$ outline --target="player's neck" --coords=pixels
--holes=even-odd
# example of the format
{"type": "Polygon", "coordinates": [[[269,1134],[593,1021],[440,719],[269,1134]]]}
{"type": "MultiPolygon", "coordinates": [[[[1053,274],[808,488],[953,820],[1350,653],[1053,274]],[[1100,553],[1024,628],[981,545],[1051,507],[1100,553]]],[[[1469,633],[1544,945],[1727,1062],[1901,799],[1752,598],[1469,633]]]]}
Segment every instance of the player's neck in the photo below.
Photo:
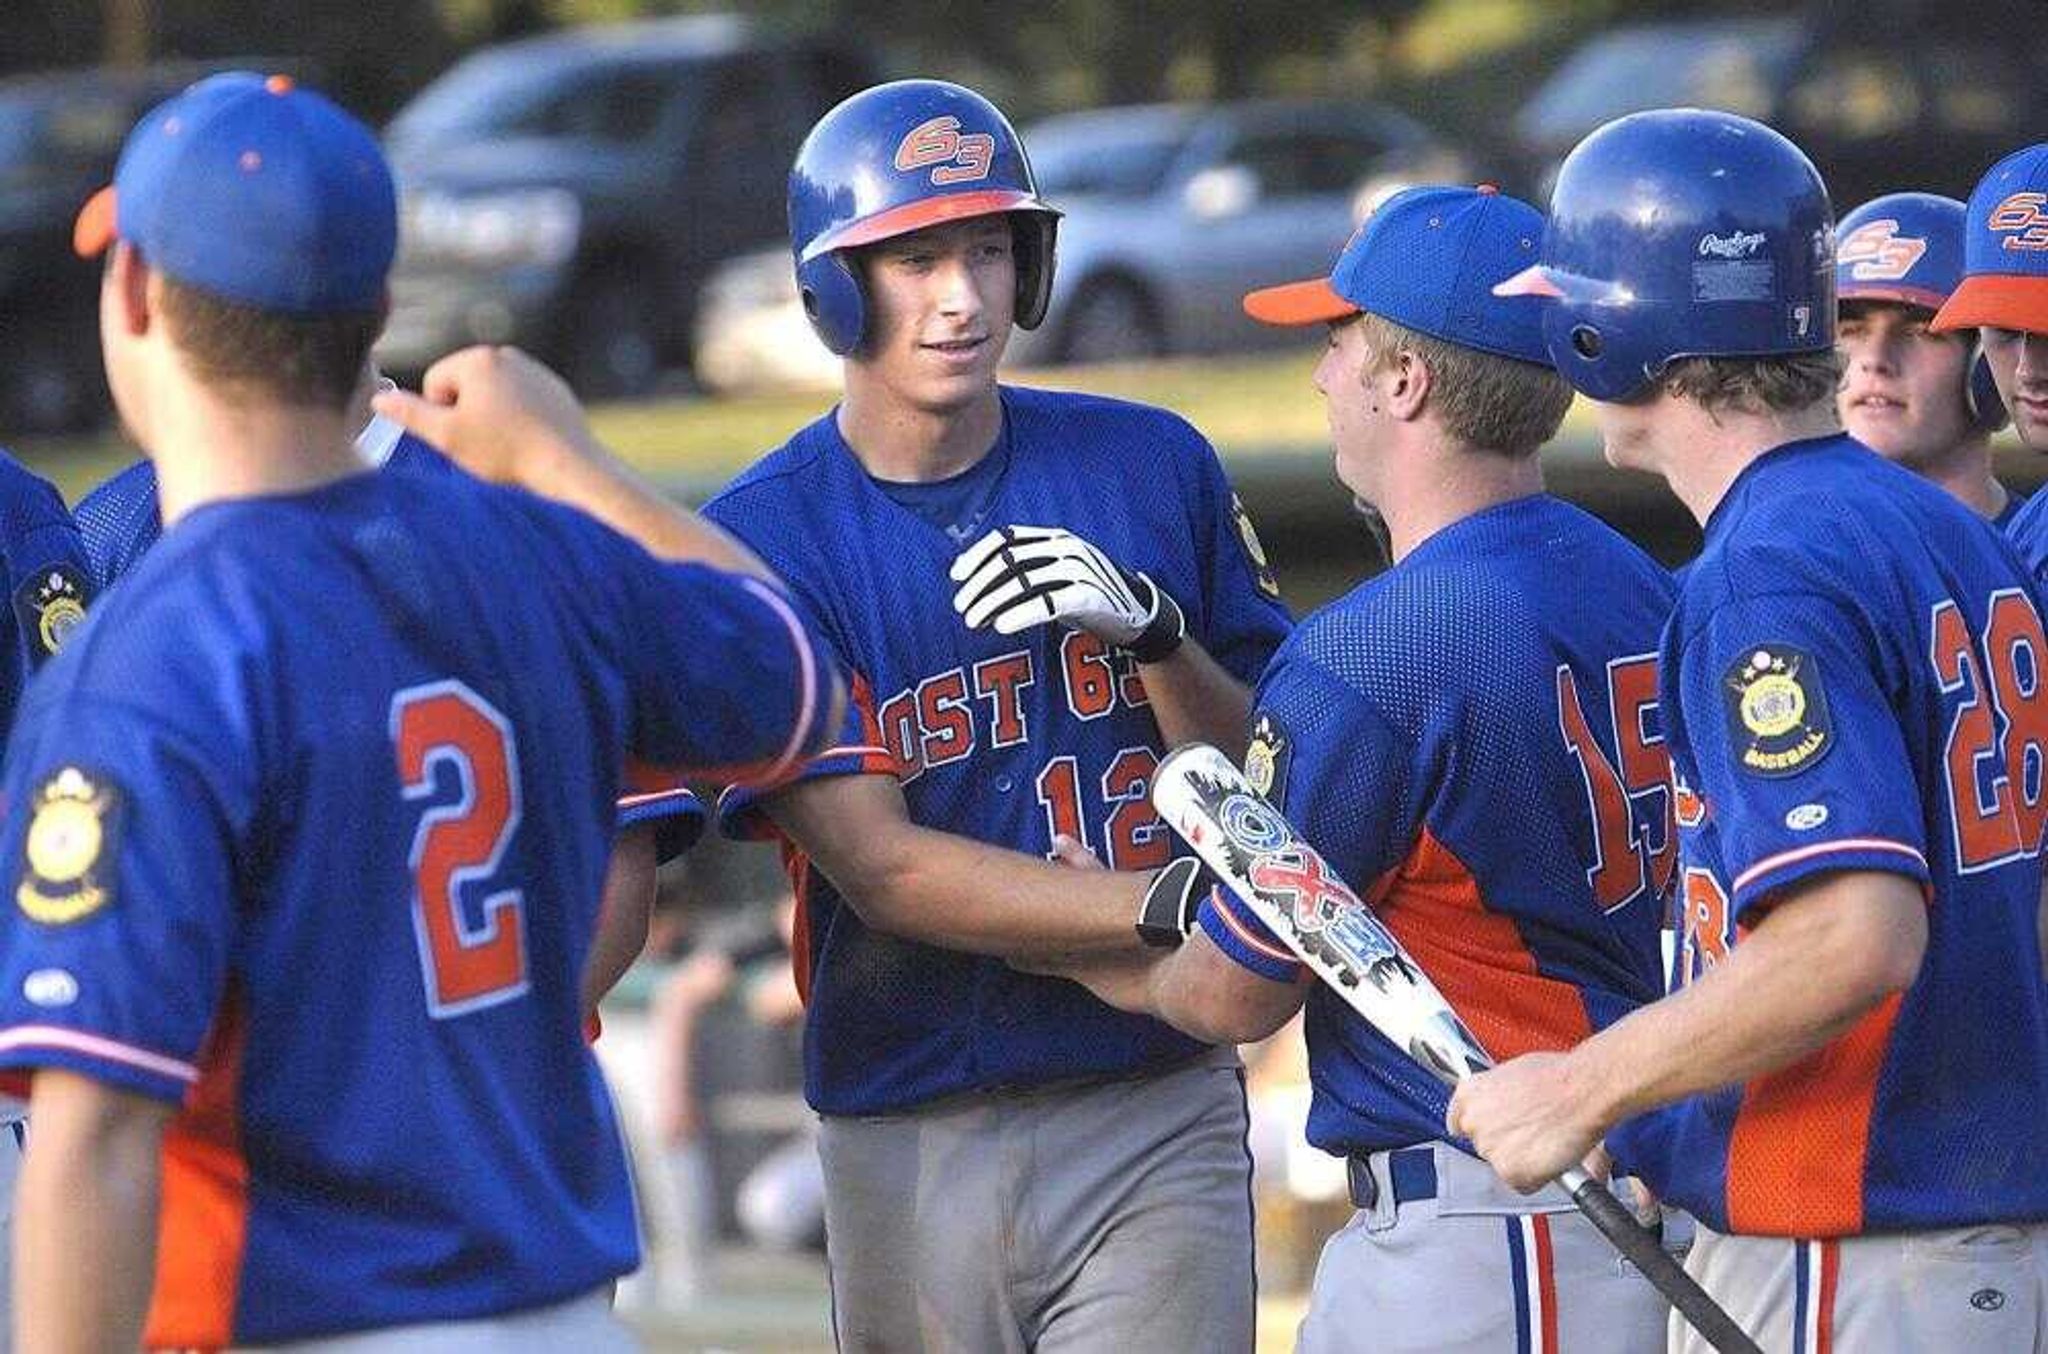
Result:
{"type": "Polygon", "coordinates": [[[969,469],[994,447],[1003,425],[1000,396],[993,385],[967,405],[941,410],[918,406],[850,379],[836,416],[839,431],[867,473],[881,480],[916,483],[940,481],[969,469]]]}
{"type": "Polygon", "coordinates": [[[1769,451],[1791,442],[1839,434],[1841,427],[1832,398],[1796,412],[1754,414],[1722,410],[1711,413],[1690,400],[1665,394],[1671,415],[1658,433],[1654,463],[1645,467],[1659,472],[1698,522],[1704,525],[1744,469],[1769,451]]]}
{"type": "Polygon", "coordinates": [[[1502,504],[1544,492],[1541,466],[1536,455],[1514,458],[1491,453],[1445,447],[1426,457],[1409,458],[1401,474],[1406,481],[1386,496],[1387,502],[1378,506],[1387,528],[1390,559],[1397,563],[1437,532],[1462,520],[1502,504]]]}
{"type": "Polygon", "coordinates": [[[195,508],[214,501],[304,492],[365,471],[346,412],[276,404],[248,405],[225,403],[189,388],[158,403],[145,447],[157,468],[161,517],[167,527],[195,508]]]}
{"type": "Polygon", "coordinates": [[[1993,474],[1988,438],[1972,437],[1938,460],[1919,468],[1919,473],[1946,491],[1987,520],[1994,519],[2006,508],[2011,496],[1993,474]]]}

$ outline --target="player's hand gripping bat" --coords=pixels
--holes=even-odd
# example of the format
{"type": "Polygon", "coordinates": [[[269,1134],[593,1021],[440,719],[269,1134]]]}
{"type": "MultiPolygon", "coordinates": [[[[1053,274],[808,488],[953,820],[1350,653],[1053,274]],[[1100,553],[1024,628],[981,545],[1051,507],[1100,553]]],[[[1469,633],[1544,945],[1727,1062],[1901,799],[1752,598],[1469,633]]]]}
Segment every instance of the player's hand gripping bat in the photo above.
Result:
{"type": "MultiPolygon", "coordinates": [[[[1492,1060],[1399,941],[1221,752],[1196,743],[1176,750],[1157,767],[1151,798],[1162,817],[1289,948],[1375,1029],[1447,1086],[1492,1066],[1492,1060]]],[[[1635,1265],[1714,1348],[1727,1354],[1760,1354],[1759,1348],[1601,1184],[1576,1167],[1557,1180],[1596,1227],[1635,1265]]]]}

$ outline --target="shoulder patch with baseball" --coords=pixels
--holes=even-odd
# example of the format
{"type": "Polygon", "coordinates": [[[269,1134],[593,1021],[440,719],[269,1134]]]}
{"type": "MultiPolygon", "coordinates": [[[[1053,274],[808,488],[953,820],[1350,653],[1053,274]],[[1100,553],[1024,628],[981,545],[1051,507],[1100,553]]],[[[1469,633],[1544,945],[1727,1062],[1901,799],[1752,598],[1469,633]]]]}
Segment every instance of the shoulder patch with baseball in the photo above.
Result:
{"type": "Polygon", "coordinates": [[[1280,589],[1250,518],[1239,496],[1233,491],[1231,499],[1231,513],[1240,539],[1253,570],[1257,584],[1262,591],[1276,600],[1281,597],[1280,589]]]}
{"type": "Polygon", "coordinates": [[[1269,714],[1259,713],[1244,761],[1245,776],[1255,791],[1277,807],[1284,809],[1291,749],[1288,738],[1269,714]]]}
{"type": "Polygon", "coordinates": [[[1819,761],[1833,747],[1835,739],[1816,660],[1801,648],[1770,642],[1743,654],[1731,664],[1724,681],[1724,695],[1733,750],[1738,765],[1758,776],[1777,777],[1792,775],[1819,761]]]}
{"type": "Polygon", "coordinates": [[[72,632],[84,621],[91,598],[91,587],[81,570],[69,562],[57,562],[42,568],[24,580],[14,594],[15,611],[23,634],[27,636],[30,666],[38,666],[55,654],[72,632]]]}
{"type": "Polygon", "coordinates": [[[69,765],[43,781],[29,807],[30,816],[16,898],[21,911],[34,921],[55,925],[76,922],[105,908],[113,899],[112,862],[121,826],[123,802],[119,787],[103,777],[69,765]]]}

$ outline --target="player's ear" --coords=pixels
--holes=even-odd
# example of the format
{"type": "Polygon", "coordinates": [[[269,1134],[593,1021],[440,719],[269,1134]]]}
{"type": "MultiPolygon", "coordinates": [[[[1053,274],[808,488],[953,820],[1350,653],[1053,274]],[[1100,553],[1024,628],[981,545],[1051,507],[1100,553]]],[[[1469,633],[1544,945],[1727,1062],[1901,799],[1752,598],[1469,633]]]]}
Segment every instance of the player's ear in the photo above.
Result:
{"type": "Polygon", "coordinates": [[[1389,379],[1385,385],[1389,413],[1395,418],[1413,420],[1421,415],[1434,377],[1424,357],[1412,349],[1404,347],[1395,352],[1388,366],[1389,379]]]}
{"type": "Polygon", "coordinates": [[[105,283],[122,330],[131,336],[140,337],[147,333],[154,310],[149,290],[153,273],[137,249],[125,241],[116,240],[109,251],[105,283]]]}

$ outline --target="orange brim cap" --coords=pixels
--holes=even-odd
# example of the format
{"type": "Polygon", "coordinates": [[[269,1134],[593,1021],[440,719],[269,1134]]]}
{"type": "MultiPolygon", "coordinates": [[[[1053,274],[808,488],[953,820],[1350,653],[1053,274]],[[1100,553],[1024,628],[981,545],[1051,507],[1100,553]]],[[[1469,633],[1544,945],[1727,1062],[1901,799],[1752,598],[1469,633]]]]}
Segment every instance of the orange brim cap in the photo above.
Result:
{"type": "Polygon", "coordinates": [[[117,221],[115,189],[110,185],[99,189],[81,208],[75,220],[72,238],[73,249],[80,258],[96,258],[107,250],[117,236],[117,221]]]}
{"type": "Polygon", "coordinates": [[[2048,274],[1979,274],[1965,277],[1939,311],[1929,328],[1939,331],[1987,326],[2038,333],[2048,333],[2048,274]]]}
{"type": "Polygon", "coordinates": [[[1303,326],[1329,322],[1359,314],[1361,308],[1337,293],[1325,277],[1255,290],[1243,297],[1242,306],[1246,314],[1256,321],[1273,326],[1303,326]]]}

